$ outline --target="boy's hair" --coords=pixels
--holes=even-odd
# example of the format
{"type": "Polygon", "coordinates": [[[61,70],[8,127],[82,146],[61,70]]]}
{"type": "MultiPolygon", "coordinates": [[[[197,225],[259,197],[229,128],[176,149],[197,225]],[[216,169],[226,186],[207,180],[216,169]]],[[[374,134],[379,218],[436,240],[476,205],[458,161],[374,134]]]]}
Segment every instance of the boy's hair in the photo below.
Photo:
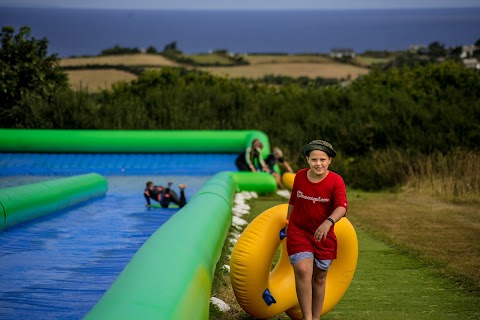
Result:
{"type": "Polygon", "coordinates": [[[146,183],[146,187],[148,188],[153,185],[153,182],[149,181],[146,183]]]}

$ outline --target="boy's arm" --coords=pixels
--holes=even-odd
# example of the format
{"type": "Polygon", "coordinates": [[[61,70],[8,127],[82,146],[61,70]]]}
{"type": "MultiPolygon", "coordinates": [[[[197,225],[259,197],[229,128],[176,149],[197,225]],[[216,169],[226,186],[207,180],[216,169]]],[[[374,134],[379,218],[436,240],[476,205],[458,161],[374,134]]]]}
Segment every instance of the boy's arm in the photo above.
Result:
{"type": "Polygon", "coordinates": [[[291,173],[293,172],[292,168],[290,166],[287,161],[284,161],[284,164],[287,170],[291,173]]]}
{"type": "Polygon", "coordinates": [[[144,194],[144,196],[147,203],[147,206],[150,206],[150,198],[149,194],[145,189],[144,194]]]}
{"type": "Polygon", "coordinates": [[[257,149],[259,156],[258,155],[259,162],[261,166],[264,171],[270,173],[270,169],[269,168],[266,164],[262,156],[262,151],[261,149],[257,149]]]}
{"type": "Polygon", "coordinates": [[[250,156],[251,148],[252,147],[247,147],[245,153],[245,161],[249,167],[251,169],[249,170],[255,171],[254,165],[251,162],[250,156]]]}

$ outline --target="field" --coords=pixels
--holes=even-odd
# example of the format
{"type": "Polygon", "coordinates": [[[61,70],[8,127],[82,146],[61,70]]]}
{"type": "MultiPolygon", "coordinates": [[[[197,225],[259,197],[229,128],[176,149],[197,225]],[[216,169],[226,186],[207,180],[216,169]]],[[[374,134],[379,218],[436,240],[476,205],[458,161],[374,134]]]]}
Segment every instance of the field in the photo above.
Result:
{"type": "Polygon", "coordinates": [[[90,57],[66,58],[60,60],[60,66],[75,66],[98,65],[116,65],[139,66],[143,65],[150,66],[177,66],[178,64],[167,59],[162,56],[158,55],[148,54],[134,54],[130,55],[101,56],[90,57]]]}
{"type": "Polygon", "coordinates": [[[102,90],[111,88],[112,85],[120,81],[130,81],[136,79],[137,77],[131,73],[124,71],[113,69],[93,69],[91,70],[70,70],[67,72],[69,77],[69,82],[71,87],[76,90],[84,89],[88,89],[90,92],[94,92],[102,90]]]}
{"type": "Polygon", "coordinates": [[[227,76],[233,78],[243,77],[246,78],[261,78],[268,75],[283,76],[287,76],[295,78],[301,77],[318,78],[316,77],[327,78],[333,78],[343,80],[354,79],[361,75],[368,73],[368,69],[345,64],[332,62],[326,63],[307,63],[303,62],[297,63],[283,62],[281,63],[267,63],[243,66],[229,67],[213,67],[201,68],[203,70],[219,76],[227,76]]]}
{"type": "MultiPolygon", "coordinates": [[[[248,55],[243,58],[251,64],[243,66],[224,66],[227,62],[225,58],[214,54],[209,55],[197,55],[189,57],[200,63],[216,63],[220,66],[210,67],[197,67],[201,70],[220,76],[224,76],[232,78],[261,78],[268,75],[285,76],[291,77],[332,78],[344,80],[353,79],[368,72],[369,68],[336,62],[327,56],[315,55],[248,55]]],[[[121,81],[131,81],[137,76],[125,71],[112,72],[113,70],[98,69],[98,66],[139,66],[147,68],[176,67],[181,67],[182,65],[167,59],[159,55],[145,54],[135,54],[133,55],[122,55],[70,58],[60,59],[60,67],[82,67],[82,71],[76,70],[67,70],[72,88],[76,89],[83,88],[93,92],[110,87],[113,83],[121,81]]]]}

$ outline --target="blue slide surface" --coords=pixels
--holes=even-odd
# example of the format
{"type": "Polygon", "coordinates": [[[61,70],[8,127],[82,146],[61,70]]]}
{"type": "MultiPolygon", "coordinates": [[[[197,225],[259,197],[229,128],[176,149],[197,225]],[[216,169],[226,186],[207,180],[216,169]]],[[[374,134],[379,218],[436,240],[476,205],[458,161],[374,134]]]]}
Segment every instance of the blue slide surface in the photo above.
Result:
{"type": "Polygon", "coordinates": [[[63,211],[21,224],[0,232],[0,319],[82,319],[108,289],[136,252],[151,235],[179,210],[177,209],[146,208],[142,193],[147,180],[163,185],[170,181],[174,182],[174,190],[178,192],[177,183],[187,183],[186,195],[189,200],[212,175],[218,172],[235,170],[234,162],[236,154],[44,154],[0,153],[0,188],[23,185],[61,177],[93,172],[104,175],[108,182],[108,191],[104,198],[89,201],[63,211]]]}

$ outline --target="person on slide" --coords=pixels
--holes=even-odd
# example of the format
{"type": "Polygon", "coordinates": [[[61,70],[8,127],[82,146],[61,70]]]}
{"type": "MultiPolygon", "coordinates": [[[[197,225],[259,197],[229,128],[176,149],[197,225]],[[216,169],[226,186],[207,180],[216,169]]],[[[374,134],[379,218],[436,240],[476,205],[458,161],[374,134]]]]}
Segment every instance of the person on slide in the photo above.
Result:
{"type": "Polygon", "coordinates": [[[250,172],[264,171],[270,173],[270,171],[268,167],[264,161],[261,155],[262,153],[263,145],[260,140],[256,138],[252,141],[251,146],[247,147],[241,154],[239,154],[235,161],[236,166],[239,171],[252,171],[250,172]],[[255,168],[258,164],[259,168],[255,168]]]}
{"type": "Polygon", "coordinates": [[[151,205],[150,198],[160,203],[161,207],[168,208],[170,203],[172,202],[177,205],[181,208],[185,206],[187,202],[184,190],[187,186],[187,184],[180,184],[178,185],[180,192],[180,198],[177,193],[171,189],[172,183],[170,181],[165,189],[163,186],[156,186],[153,182],[149,181],[146,184],[146,188],[144,191],[144,196],[147,203],[145,207],[149,207],[151,205]]]}

